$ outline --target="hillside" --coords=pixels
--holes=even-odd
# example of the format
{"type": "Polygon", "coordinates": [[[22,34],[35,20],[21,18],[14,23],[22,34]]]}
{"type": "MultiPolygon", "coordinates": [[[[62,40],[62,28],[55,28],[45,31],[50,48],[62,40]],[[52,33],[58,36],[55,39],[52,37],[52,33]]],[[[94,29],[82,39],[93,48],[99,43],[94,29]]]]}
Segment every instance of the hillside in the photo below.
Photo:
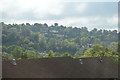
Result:
{"type": "MultiPolygon", "coordinates": [[[[72,27],[61,25],[60,26],[57,22],[53,25],[48,26],[45,22],[45,24],[37,23],[31,24],[27,23],[19,24],[6,24],[2,22],[0,23],[2,26],[2,54],[9,59],[17,58],[15,59],[24,58],[34,57],[38,58],[42,57],[47,56],[47,53],[51,53],[55,54],[52,56],[62,56],[62,54],[69,54],[70,56],[77,57],[83,56],[84,54],[89,52],[90,53],[99,56],[102,54],[100,53],[106,53],[107,57],[109,55],[118,55],[118,48],[117,50],[118,42],[118,37],[119,33],[115,30],[111,31],[112,30],[101,30],[103,29],[97,30],[99,29],[95,28],[94,29],[89,31],[87,28],[88,27],[83,27],[77,26],[79,27],[70,26],[72,27]],[[94,52],[90,51],[91,49],[92,47],[94,52]],[[100,50],[96,50],[97,47],[100,50]],[[95,45],[98,44],[100,45],[95,45]]],[[[85,56],[87,57],[86,54],[85,56]]],[[[95,56],[90,56],[93,57],[95,56]]]]}

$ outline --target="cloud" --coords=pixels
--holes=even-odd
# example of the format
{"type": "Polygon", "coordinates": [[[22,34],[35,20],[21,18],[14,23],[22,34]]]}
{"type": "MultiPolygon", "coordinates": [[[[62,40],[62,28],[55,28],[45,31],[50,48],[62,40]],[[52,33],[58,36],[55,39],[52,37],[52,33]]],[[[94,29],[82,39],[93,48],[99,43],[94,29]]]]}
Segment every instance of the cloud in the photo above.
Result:
{"type": "Polygon", "coordinates": [[[22,16],[26,16],[23,14],[28,12],[26,11],[32,11],[28,14],[31,14],[32,13],[35,18],[42,18],[48,15],[48,14],[55,15],[60,15],[62,12],[63,7],[62,3],[58,0],[2,0],[2,3],[0,5],[2,5],[3,9],[2,11],[1,9],[1,12],[7,14],[5,15],[12,18],[16,18],[18,17],[20,18],[22,16]]]}
{"type": "Polygon", "coordinates": [[[27,23],[28,22],[32,24],[37,23],[48,23],[46,24],[51,25],[55,23],[59,23],[59,25],[63,25],[69,27],[70,26],[77,27],[81,28],[79,27],[86,27],[90,30],[94,29],[93,28],[103,29],[107,29],[110,30],[108,29],[112,30],[116,29],[116,31],[118,27],[117,26],[117,22],[118,24],[117,20],[117,16],[109,17],[108,18],[99,16],[100,17],[96,16],[93,16],[95,17],[88,16],[90,17],[70,17],[62,19],[54,20],[38,20],[34,21],[36,20],[30,21],[32,20],[28,21],[29,20],[25,21],[25,20],[20,21],[22,20],[18,20],[14,23],[21,23],[19,24],[23,23],[27,23]]]}
{"type": "Polygon", "coordinates": [[[46,23],[50,25],[56,23],[56,22],[62,25],[69,26],[81,27],[85,26],[91,29],[95,27],[100,28],[115,28],[113,27],[117,26],[117,12],[116,8],[117,3],[100,3],[94,2],[96,3],[74,2],[68,2],[61,0],[1,0],[0,7],[0,16],[1,14],[3,18],[2,22],[3,21],[6,23],[28,23],[26,22],[33,23],[46,23]]]}
{"type": "Polygon", "coordinates": [[[83,0],[85,1],[81,0],[65,0],[65,2],[119,2],[119,0],[83,0]]]}
{"type": "Polygon", "coordinates": [[[87,7],[88,7],[87,3],[81,3],[77,6],[76,6],[75,10],[79,13],[81,13],[85,11],[86,11],[87,7]]]}
{"type": "Polygon", "coordinates": [[[107,19],[107,24],[116,25],[118,24],[118,15],[113,15],[111,18],[107,19]]]}
{"type": "Polygon", "coordinates": [[[83,26],[88,27],[88,29],[98,28],[109,29],[114,29],[118,28],[117,25],[118,23],[117,16],[114,16],[110,18],[111,17],[105,18],[107,17],[96,16],[92,17],[91,16],[87,17],[76,17],[66,18],[62,20],[58,21],[60,23],[68,26],[81,27],[85,27],[83,26]]]}

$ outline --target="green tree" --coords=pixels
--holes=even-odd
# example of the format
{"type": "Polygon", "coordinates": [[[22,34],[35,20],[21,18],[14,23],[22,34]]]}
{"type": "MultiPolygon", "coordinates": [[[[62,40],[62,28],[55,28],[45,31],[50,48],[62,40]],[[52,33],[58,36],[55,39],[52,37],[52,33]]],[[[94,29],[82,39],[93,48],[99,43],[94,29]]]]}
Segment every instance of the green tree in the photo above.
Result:
{"type": "Polygon", "coordinates": [[[66,53],[62,53],[61,56],[62,57],[70,56],[70,53],[68,52],[64,52],[66,53]]]}
{"type": "Polygon", "coordinates": [[[13,55],[11,54],[5,53],[7,52],[4,52],[0,53],[1,55],[2,53],[3,59],[8,59],[9,60],[13,59],[13,55]]]}
{"type": "Polygon", "coordinates": [[[58,23],[54,23],[54,26],[58,26],[58,23]]]}
{"type": "Polygon", "coordinates": [[[18,46],[14,48],[12,52],[13,55],[15,59],[21,58],[23,56],[23,52],[22,47],[18,46]]]}
{"type": "Polygon", "coordinates": [[[37,54],[37,52],[29,50],[26,50],[23,54],[22,58],[40,58],[40,56],[41,55],[37,54]]]}
{"type": "Polygon", "coordinates": [[[118,42],[113,42],[107,47],[115,54],[119,53],[118,52],[118,42]]]}
{"type": "Polygon", "coordinates": [[[107,56],[112,53],[108,48],[103,46],[99,44],[96,44],[92,46],[92,48],[87,49],[84,54],[84,57],[90,57],[103,56],[107,56]]]}
{"type": "Polygon", "coordinates": [[[47,55],[47,57],[56,57],[54,55],[56,54],[51,50],[50,50],[47,55]]]}
{"type": "Polygon", "coordinates": [[[78,58],[84,55],[84,50],[85,49],[81,48],[79,50],[78,49],[74,55],[75,58],[78,58]]]}

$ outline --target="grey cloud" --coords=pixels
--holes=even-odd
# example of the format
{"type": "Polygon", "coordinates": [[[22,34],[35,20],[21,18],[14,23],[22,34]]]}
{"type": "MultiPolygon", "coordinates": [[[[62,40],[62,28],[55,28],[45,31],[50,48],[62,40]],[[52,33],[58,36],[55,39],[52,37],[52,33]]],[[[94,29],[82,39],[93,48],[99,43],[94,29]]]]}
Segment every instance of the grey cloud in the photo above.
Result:
{"type": "MultiPolygon", "coordinates": [[[[11,12],[3,11],[5,12],[0,12],[1,15],[2,13],[3,21],[8,22],[12,19],[16,20],[16,21],[20,20],[21,21],[33,21],[33,22],[35,21],[48,20],[48,21],[51,20],[60,22],[58,21],[63,20],[67,18],[72,19],[72,17],[78,17],[76,18],[87,17],[85,18],[93,17],[93,18],[97,16],[103,18],[101,17],[108,19],[114,15],[117,14],[117,3],[112,3],[114,2],[108,3],[110,2],[104,3],[106,2],[102,3],[102,2],[100,3],[96,2],[98,3],[93,2],[91,3],[87,3],[87,10],[81,13],[80,13],[75,10],[77,6],[79,6],[82,4],[78,2],[66,2],[62,4],[63,6],[63,10],[61,14],[57,15],[49,14],[51,13],[46,14],[46,16],[42,17],[42,18],[38,16],[38,17],[36,16],[40,14],[34,14],[34,9],[25,10],[22,12],[12,16],[8,14],[11,12]]],[[[100,19],[102,20],[101,23],[103,22],[103,24],[99,24],[99,23],[98,21],[98,25],[94,26],[95,27],[106,28],[104,27],[108,28],[111,27],[109,28],[114,28],[117,24],[116,25],[110,24],[104,24],[104,19],[100,19]]],[[[72,25],[70,26],[78,26],[82,27],[81,22],[77,22],[79,23],[74,23],[76,24],[72,23],[72,24],[70,23],[68,23],[72,25]]],[[[90,24],[91,26],[91,23],[84,25],[84,26],[88,25],[87,26],[90,24]]],[[[45,6],[47,6],[46,4],[45,6]]],[[[56,6],[55,8],[57,8],[56,6]]]]}

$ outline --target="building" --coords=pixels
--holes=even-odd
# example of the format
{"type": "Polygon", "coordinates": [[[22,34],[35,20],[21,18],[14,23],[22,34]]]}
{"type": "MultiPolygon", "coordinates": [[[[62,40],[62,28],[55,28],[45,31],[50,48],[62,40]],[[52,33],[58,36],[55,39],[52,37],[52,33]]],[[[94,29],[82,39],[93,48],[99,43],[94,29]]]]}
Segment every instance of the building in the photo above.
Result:
{"type": "Polygon", "coordinates": [[[102,61],[100,57],[81,58],[73,59],[75,58],[67,57],[55,57],[53,58],[49,58],[31,59],[26,59],[16,60],[17,65],[15,66],[11,64],[9,60],[3,61],[3,78],[117,78],[118,76],[118,64],[114,62],[114,61],[109,58],[105,57],[102,57],[102,61]]]}

